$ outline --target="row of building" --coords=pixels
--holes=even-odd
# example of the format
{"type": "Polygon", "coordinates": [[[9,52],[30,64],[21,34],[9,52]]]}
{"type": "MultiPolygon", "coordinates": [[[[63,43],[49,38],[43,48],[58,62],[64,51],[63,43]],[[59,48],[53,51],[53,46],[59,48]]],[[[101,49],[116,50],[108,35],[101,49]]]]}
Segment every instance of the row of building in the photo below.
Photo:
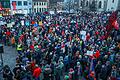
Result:
{"type": "Polygon", "coordinates": [[[74,12],[77,11],[83,10],[88,11],[88,10],[92,11],[90,10],[97,11],[111,11],[120,10],[120,0],[67,0],[69,4],[68,4],[65,9],[66,2],[64,5],[64,0],[0,0],[0,14],[6,15],[10,14],[14,14],[19,13],[26,14],[34,12],[36,13],[40,12],[51,11],[60,11],[64,9],[65,12],[65,10],[67,11],[73,9],[74,12]]]}
{"type": "Polygon", "coordinates": [[[9,15],[7,14],[12,14],[21,13],[19,14],[23,13],[21,14],[26,14],[34,12],[36,13],[40,12],[44,12],[50,10],[54,10],[55,8],[59,9],[63,9],[60,7],[58,7],[59,4],[64,2],[64,0],[0,0],[0,14],[9,15]]]}
{"type": "Polygon", "coordinates": [[[95,9],[95,11],[113,11],[120,10],[120,0],[71,0],[74,2],[75,6],[77,6],[78,9],[88,10],[95,9]],[[79,4],[76,4],[77,3],[79,4]]]}

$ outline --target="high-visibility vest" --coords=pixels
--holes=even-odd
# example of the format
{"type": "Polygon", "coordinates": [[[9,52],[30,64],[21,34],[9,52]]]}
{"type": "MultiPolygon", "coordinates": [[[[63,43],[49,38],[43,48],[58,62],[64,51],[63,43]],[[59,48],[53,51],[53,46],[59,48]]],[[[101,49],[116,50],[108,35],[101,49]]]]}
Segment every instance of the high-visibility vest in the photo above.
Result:
{"type": "Polygon", "coordinates": [[[17,45],[17,50],[22,50],[21,45],[17,45]]]}

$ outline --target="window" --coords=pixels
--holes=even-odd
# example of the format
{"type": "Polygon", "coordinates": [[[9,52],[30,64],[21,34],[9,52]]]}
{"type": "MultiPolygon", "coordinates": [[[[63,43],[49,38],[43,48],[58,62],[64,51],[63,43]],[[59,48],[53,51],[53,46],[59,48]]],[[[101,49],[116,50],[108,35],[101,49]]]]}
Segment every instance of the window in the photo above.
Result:
{"type": "Polygon", "coordinates": [[[40,13],[41,12],[41,8],[39,8],[40,13]]]}
{"type": "Polygon", "coordinates": [[[81,7],[83,5],[83,1],[81,1],[81,7]]]}
{"type": "Polygon", "coordinates": [[[37,7],[37,12],[39,12],[39,9],[37,7]]]}
{"type": "Polygon", "coordinates": [[[112,0],[112,3],[114,3],[114,0],[112,0]]]}
{"type": "Polygon", "coordinates": [[[1,2],[0,2],[2,6],[2,7],[7,8],[11,7],[10,6],[10,3],[7,1],[3,1],[1,2]]]}
{"type": "Polygon", "coordinates": [[[42,13],[44,10],[44,8],[42,8],[42,13]]]}
{"type": "Polygon", "coordinates": [[[3,5],[6,6],[6,2],[5,1],[3,5]]]}
{"type": "Polygon", "coordinates": [[[111,9],[114,9],[112,6],[111,9]]]}
{"type": "Polygon", "coordinates": [[[43,1],[42,4],[43,6],[43,1]]]}
{"type": "Polygon", "coordinates": [[[18,6],[22,6],[22,1],[18,1],[18,6]]]}
{"type": "Polygon", "coordinates": [[[9,8],[10,7],[10,3],[8,2],[7,1],[7,6],[5,7],[9,8]]]}
{"type": "Polygon", "coordinates": [[[27,1],[24,1],[24,5],[27,6],[28,5],[27,1]]]}
{"type": "Polygon", "coordinates": [[[34,4],[35,5],[36,5],[35,1],[34,4]]]}
{"type": "Polygon", "coordinates": [[[30,5],[33,3],[29,2],[29,6],[30,5]]]}
{"type": "Polygon", "coordinates": [[[41,5],[41,2],[38,4],[41,5]]]}
{"type": "Polygon", "coordinates": [[[45,1],[44,4],[45,5],[46,5],[45,1]]]}
{"type": "Polygon", "coordinates": [[[88,0],[86,3],[86,8],[88,5],[88,0]]]}
{"type": "Polygon", "coordinates": [[[38,6],[38,1],[37,4],[38,6]]]}
{"type": "Polygon", "coordinates": [[[44,8],[44,13],[46,10],[46,8],[44,8]]]}
{"type": "Polygon", "coordinates": [[[30,8],[29,11],[30,14],[32,12],[30,8]]]}
{"type": "Polygon", "coordinates": [[[101,0],[99,3],[99,6],[97,7],[101,8],[102,4],[101,0]]]}

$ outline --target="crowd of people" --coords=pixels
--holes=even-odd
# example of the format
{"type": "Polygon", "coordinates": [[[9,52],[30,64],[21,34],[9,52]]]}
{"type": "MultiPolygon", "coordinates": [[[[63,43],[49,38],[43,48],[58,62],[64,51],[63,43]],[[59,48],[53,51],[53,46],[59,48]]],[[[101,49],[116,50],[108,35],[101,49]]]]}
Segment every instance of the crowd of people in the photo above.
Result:
{"type": "MultiPolygon", "coordinates": [[[[11,28],[6,25],[2,25],[0,34],[1,42],[6,46],[11,46],[17,50],[18,54],[15,65],[16,65],[12,71],[9,66],[5,65],[3,69],[3,78],[6,80],[60,80],[108,80],[106,79],[113,80],[120,80],[120,44],[117,36],[120,35],[120,29],[118,30],[117,30],[113,28],[107,38],[105,38],[106,28],[106,26],[108,22],[109,17],[112,13],[92,13],[84,12],[80,14],[58,14],[49,16],[49,18],[47,14],[38,14],[23,16],[24,17],[16,16],[9,16],[4,18],[4,20],[8,23],[12,22],[14,23],[11,28]]],[[[118,20],[119,22],[119,17],[118,20]]]]}

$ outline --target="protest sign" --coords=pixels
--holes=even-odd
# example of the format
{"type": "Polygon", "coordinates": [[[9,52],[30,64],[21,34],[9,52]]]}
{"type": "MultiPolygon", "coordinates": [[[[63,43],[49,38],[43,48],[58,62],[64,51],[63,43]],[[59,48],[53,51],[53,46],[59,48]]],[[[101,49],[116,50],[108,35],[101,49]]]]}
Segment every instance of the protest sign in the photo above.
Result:
{"type": "Polygon", "coordinates": [[[22,20],[21,23],[22,26],[24,26],[24,20],[22,20]]]}
{"type": "Polygon", "coordinates": [[[80,32],[82,40],[85,41],[86,39],[86,31],[82,31],[80,32]]]}
{"type": "Polygon", "coordinates": [[[10,23],[8,24],[7,25],[8,28],[13,27],[12,23],[10,23]]]}

